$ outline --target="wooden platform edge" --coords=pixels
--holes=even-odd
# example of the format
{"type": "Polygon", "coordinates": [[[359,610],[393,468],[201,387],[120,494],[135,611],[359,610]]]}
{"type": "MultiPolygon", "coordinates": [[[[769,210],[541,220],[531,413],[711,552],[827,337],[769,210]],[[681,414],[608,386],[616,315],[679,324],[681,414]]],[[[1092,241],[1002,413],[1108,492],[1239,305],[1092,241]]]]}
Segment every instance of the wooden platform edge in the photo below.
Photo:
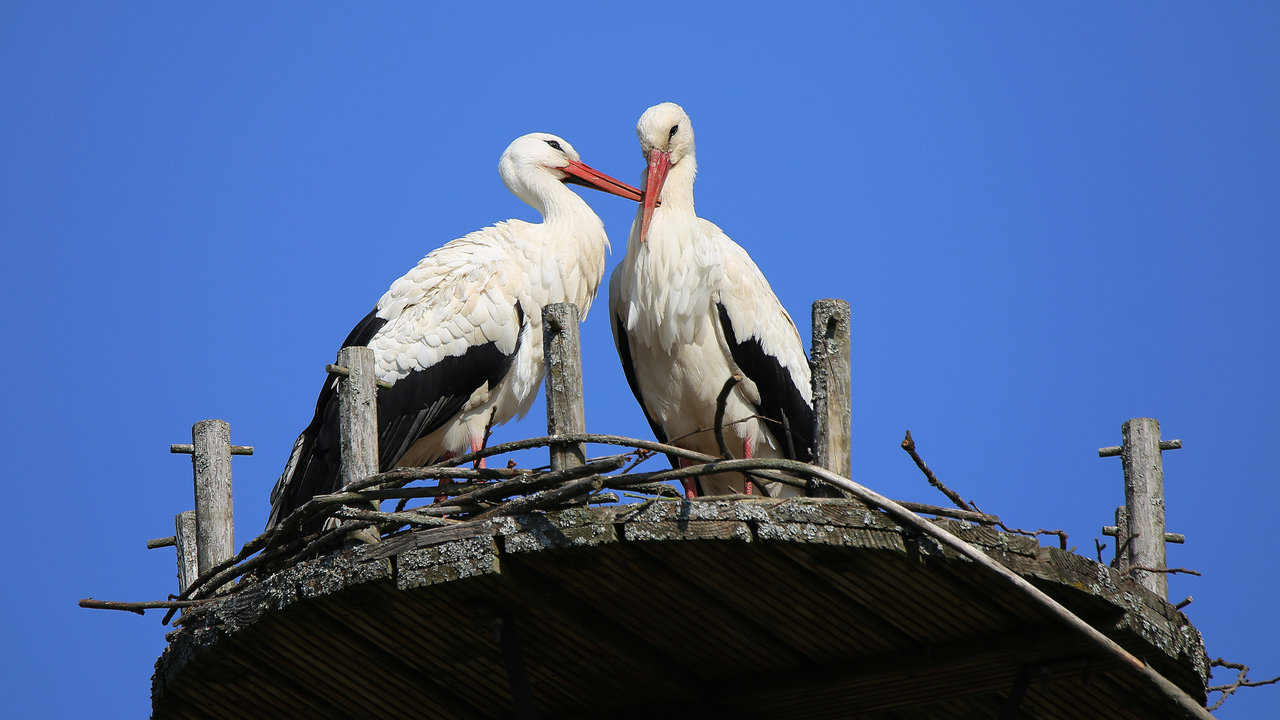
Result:
{"type": "MultiPolygon", "coordinates": [[[[419,530],[370,546],[355,547],[304,562],[256,581],[190,615],[182,627],[169,634],[167,648],[157,661],[153,682],[153,707],[162,704],[166,689],[198,655],[249,628],[269,614],[285,610],[293,604],[350,590],[368,583],[386,583],[404,589],[501,572],[501,558],[529,553],[571,553],[611,543],[687,542],[798,543],[844,549],[923,555],[955,560],[959,557],[926,538],[915,536],[856,501],[840,499],[777,500],[741,497],[651,501],[632,505],[586,508],[489,519],[476,526],[419,530]],[[387,557],[387,548],[401,549],[387,557]]],[[[1179,664],[1200,678],[1200,692],[1174,680],[1201,703],[1209,668],[1201,636],[1187,618],[1172,605],[1104,564],[1054,548],[1042,548],[1034,539],[952,520],[937,520],[949,530],[1057,598],[1092,608],[1087,621],[1154,665],[1179,664]]]]}

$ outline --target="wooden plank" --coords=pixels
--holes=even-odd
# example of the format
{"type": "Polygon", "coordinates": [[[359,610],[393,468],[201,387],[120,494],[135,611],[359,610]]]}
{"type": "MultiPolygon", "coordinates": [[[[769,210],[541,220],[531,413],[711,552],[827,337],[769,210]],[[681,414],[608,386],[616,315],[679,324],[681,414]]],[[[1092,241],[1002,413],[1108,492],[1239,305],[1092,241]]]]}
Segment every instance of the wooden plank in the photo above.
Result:
{"type": "Polygon", "coordinates": [[[499,572],[498,550],[492,536],[480,536],[410,551],[402,554],[397,559],[396,585],[402,590],[448,582],[459,579],[499,572]]]}
{"type": "Polygon", "coordinates": [[[527,562],[531,556],[503,556],[501,573],[505,577],[524,590],[522,595],[541,612],[549,614],[591,636],[607,639],[610,645],[625,649],[625,654],[637,665],[650,671],[660,669],[665,673],[675,674],[685,679],[687,690],[678,694],[692,694],[697,683],[691,682],[701,674],[697,668],[686,666],[681,658],[663,652],[652,645],[643,635],[632,633],[571,592],[561,583],[551,581],[527,562]]]}
{"type": "Polygon", "coordinates": [[[192,429],[193,450],[193,475],[197,532],[197,561],[199,574],[204,575],[234,554],[234,536],[230,442],[229,424],[219,418],[196,422],[192,429]]]}
{"type": "Polygon", "coordinates": [[[843,707],[852,714],[904,709],[960,697],[1010,689],[1021,666],[1028,664],[1054,664],[1064,660],[1089,660],[1089,664],[1063,663],[1057,673],[1105,672],[1119,667],[1119,663],[1090,650],[1087,642],[1065,629],[1045,625],[1009,634],[960,639],[902,653],[876,656],[843,663],[834,663],[758,678],[748,687],[740,687],[732,694],[734,706],[762,707],[779,700],[798,704],[835,692],[843,699],[843,707]]]}
{"type": "MultiPolygon", "coordinates": [[[[579,330],[579,311],[574,303],[556,303],[542,308],[543,345],[546,369],[546,402],[548,435],[555,435],[585,432],[585,413],[583,399],[579,330]]],[[[553,444],[550,449],[550,462],[552,471],[585,464],[585,446],[581,443],[553,444]]]]}

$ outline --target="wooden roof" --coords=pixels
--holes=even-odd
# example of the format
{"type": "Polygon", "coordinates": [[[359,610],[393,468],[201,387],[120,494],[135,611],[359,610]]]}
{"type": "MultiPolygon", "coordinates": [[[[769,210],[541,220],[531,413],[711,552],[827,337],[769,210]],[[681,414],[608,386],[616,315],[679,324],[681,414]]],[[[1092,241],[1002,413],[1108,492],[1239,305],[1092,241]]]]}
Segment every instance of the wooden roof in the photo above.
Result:
{"type": "MultiPolygon", "coordinates": [[[[154,719],[272,718],[521,717],[679,716],[786,718],[1165,718],[1179,715],[1169,699],[1028,598],[926,537],[915,536],[855,501],[709,498],[531,514],[408,533],[289,567],[188,615],[158,662],[153,682],[154,719]]],[[[1180,611],[1103,564],[1018,536],[956,521],[936,521],[1023,576],[1169,679],[1202,705],[1207,664],[1199,634],[1180,611]]]]}

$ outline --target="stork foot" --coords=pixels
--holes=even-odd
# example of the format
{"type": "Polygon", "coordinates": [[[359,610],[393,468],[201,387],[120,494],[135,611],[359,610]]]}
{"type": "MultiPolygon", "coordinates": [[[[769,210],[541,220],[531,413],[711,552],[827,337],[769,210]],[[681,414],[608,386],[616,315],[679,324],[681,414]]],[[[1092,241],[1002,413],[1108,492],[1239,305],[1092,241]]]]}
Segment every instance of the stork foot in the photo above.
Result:
{"type": "MultiPolygon", "coordinates": [[[[685,498],[690,500],[698,497],[698,483],[696,478],[682,478],[680,481],[684,490],[685,498]]],[[[678,458],[679,467],[686,467],[695,464],[694,462],[685,458],[678,458]]]]}
{"type": "Polygon", "coordinates": [[[697,480],[694,478],[685,478],[680,480],[683,487],[686,499],[693,499],[698,496],[697,489],[697,480]]]}

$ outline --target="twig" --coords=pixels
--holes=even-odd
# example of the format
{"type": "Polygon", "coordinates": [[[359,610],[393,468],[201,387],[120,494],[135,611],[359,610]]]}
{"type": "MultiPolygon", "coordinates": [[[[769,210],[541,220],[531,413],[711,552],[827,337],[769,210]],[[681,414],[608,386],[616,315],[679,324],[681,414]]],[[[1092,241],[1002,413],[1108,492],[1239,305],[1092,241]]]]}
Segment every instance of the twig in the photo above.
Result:
{"type": "Polygon", "coordinates": [[[116,610],[133,612],[143,616],[146,609],[162,609],[185,608],[197,606],[210,602],[213,598],[194,600],[145,601],[141,602],[101,601],[89,598],[79,600],[78,605],[82,608],[116,610]]]}
{"type": "Polygon", "coordinates": [[[1212,711],[1221,707],[1228,697],[1233,694],[1241,687],[1256,687],[1274,684],[1280,681],[1280,676],[1262,681],[1251,681],[1246,678],[1250,668],[1244,664],[1225,661],[1221,658],[1217,658],[1209,663],[1210,668],[1221,667],[1237,670],[1236,681],[1228,685],[1212,686],[1206,688],[1206,692],[1220,692],[1224,694],[1215,703],[1206,709],[1212,711]]]}
{"type": "Polygon", "coordinates": [[[1029,531],[1017,528],[1010,528],[1000,521],[994,525],[1010,533],[1033,537],[1037,537],[1041,535],[1054,535],[1058,537],[1060,542],[1060,549],[1067,550],[1068,542],[1068,536],[1066,532],[1062,530],[1050,530],[1042,529],[1034,531],[1029,531]]]}
{"type": "MultiPolygon", "coordinates": [[[[496,404],[491,410],[484,431],[480,447],[483,448],[487,445],[492,433],[497,410],[496,404]]],[[[484,458],[477,458],[473,464],[473,469],[480,469],[484,458]]]]}
{"type": "Polygon", "coordinates": [[[924,474],[931,485],[938,489],[960,509],[978,511],[977,507],[971,503],[967,503],[956,493],[945,486],[927,466],[916,450],[914,441],[909,430],[907,430],[901,446],[910,456],[924,474]]]}
{"type": "Polygon", "coordinates": [[[1127,567],[1125,573],[1136,570],[1154,573],[1179,574],[1179,573],[1197,576],[1202,576],[1201,572],[1196,571],[1184,568],[1156,568],[1138,565],[1127,567]]]}
{"type": "Polygon", "coordinates": [[[342,507],[333,515],[337,518],[347,520],[362,520],[385,525],[422,525],[434,527],[457,524],[462,521],[442,517],[438,517],[428,514],[427,510],[434,510],[438,511],[440,506],[432,506],[421,510],[399,511],[391,513],[347,507],[342,507]]]}
{"type": "MultiPolygon", "coordinates": [[[[644,493],[651,495],[656,495],[662,497],[670,497],[674,498],[683,497],[680,491],[673,486],[662,483],[642,483],[638,484],[628,485],[627,489],[633,492],[644,493]]],[[[624,493],[625,496],[640,497],[635,496],[630,493],[624,493]]],[[[651,499],[647,497],[643,499],[651,499]]]]}
{"type": "Polygon", "coordinates": [[[633,462],[620,472],[626,474],[631,472],[636,467],[654,455],[653,451],[637,449],[634,454],[635,458],[634,462],[633,462]]]}
{"type": "MultiPolygon", "coordinates": [[[[777,422],[763,415],[757,414],[752,414],[723,424],[724,427],[730,427],[755,420],[767,422],[777,422]]],[[[714,425],[710,428],[699,427],[685,434],[668,439],[667,443],[672,444],[701,433],[714,432],[715,429],[714,425]]]]}
{"type": "Polygon", "coordinates": [[[783,473],[763,471],[759,468],[768,466],[759,464],[765,458],[718,460],[656,472],[638,473],[626,476],[612,476],[605,479],[604,487],[608,489],[628,489],[633,486],[725,472],[740,472],[772,482],[777,482],[799,488],[808,487],[804,481],[783,473]]]}
{"type": "Polygon", "coordinates": [[[602,482],[600,475],[591,476],[577,479],[555,488],[541,491],[534,494],[514,499],[502,505],[486,510],[475,516],[472,521],[479,521],[498,515],[513,515],[528,512],[544,505],[556,503],[584,494],[600,490],[602,482]]]}
{"type": "Polygon", "coordinates": [[[964,520],[989,525],[1001,525],[1000,518],[996,516],[973,511],[941,507],[927,504],[904,501],[899,501],[899,505],[913,512],[964,520]]]}
{"type": "Polygon", "coordinates": [[[623,467],[628,456],[624,454],[610,457],[570,468],[546,473],[537,477],[526,476],[487,485],[454,498],[454,503],[461,504],[474,503],[479,501],[500,499],[518,493],[539,490],[566,481],[590,475],[613,471],[623,467]]]}
{"type": "MultiPolygon", "coordinates": [[[[734,459],[734,455],[730,451],[724,437],[724,417],[728,398],[731,391],[742,379],[742,374],[733,374],[725,382],[717,398],[713,426],[719,454],[725,459],[734,459]]],[[[748,495],[752,494],[752,481],[748,475],[744,480],[743,492],[748,495]]]]}
{"type": "Polygon", "coordinates": [[[713,428],[720,456],[725,459],[734,459],[725,441],[723,431],[723,421],[729,394],[742,379],[741,374],[734,374],[727,379],[717,397],[713,428]]]}

